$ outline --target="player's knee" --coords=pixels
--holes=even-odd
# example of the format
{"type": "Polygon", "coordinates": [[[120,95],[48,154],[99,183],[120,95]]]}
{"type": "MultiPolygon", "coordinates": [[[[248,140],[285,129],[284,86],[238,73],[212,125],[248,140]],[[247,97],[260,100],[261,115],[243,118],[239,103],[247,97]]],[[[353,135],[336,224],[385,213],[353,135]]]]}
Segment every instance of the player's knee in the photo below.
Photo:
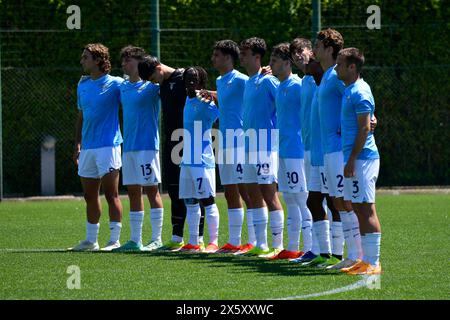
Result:
{"type": "Polygon", "coordinates": [[[335,203],[333,199],[329,196],[327,194],[326,199],[327,206],[332,212],[335,211],[336,211],[335,203]]]}
{"type": "Polygon", "coordinates": [[[84,196],[84,198],[87,203],[90,203],[98,201],[99,196],[98,193],[86,193],[85,191],[84,196]]]}
{"type": "Polygon", "coordinates": [[[118,192],[107,192],[109,193],[105,193],[105,198],[109,205],[110,204],[114,203],[121,200],[119,198],[118,192]]]}
{"type": "Polygon", "coordinates": [[[296,202],[294,194],[288,193],[283,193],[283,198],[287,206],[296,206],[296,202]]]}
{"type": "Polygon", "coordinates": [[[169,185],[168,187],[168,191],[169,197],[170,197],[172,201],[179,199],[179,185],[169,185]]]}
{"type": "Polygon", "coordinates": [[[141,190],[139,189],[129,188],[128,191],[128,195],[130,199],[130,201],[136,200],[141,198],[142,194],[141,190]]]}
{"type": "Polygon", "coordinates": [[[199,203],[199,201],[197,199],[193,198],[187,198],[189,199],[184,199],[184,202],[186,206],[191,205],[195,205],[199,203]]]}
{"type": "Polygon", "coordinates": [[[206,199],[201,199],[200,201],[203,206],[206,207],[214,204],[215,202],[215,201],[214,197],[210,197],[206,199]]]}
{"type": "Polygon", "coordinates": [[[345,211],[349,212],[353,210],[352,204],[351,201],[343,201],[344,205],[344,207],[345,211]]]}
{"type": "Polygon", "coordinates": [[[144,189],[145,193],[150,200],[151,201],[156,199],[159,195],[159,193],[158,186],[151,186],[147,187],[144,187],[144,189]]]}

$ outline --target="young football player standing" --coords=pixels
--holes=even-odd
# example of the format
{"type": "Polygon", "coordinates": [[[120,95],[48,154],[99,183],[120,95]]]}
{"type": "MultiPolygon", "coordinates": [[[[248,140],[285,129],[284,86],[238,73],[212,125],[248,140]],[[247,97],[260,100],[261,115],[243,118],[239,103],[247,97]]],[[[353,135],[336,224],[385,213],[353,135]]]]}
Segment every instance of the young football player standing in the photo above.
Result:
{"type": "Polygon", "coordinates": [[[270,59],[270,65],[273,75],[279,79],[280,83],[277,90],[276,99],[276,111],[277,127],[279,131],[279,151],[278,190],[283,193],[283,197],[286,203],[288,214],[288,238],[289,240],[287,250],[283,250],[271,259],[296,259],[304,253],[299,251],[299,244],[302,220],[302,211],[309,211],[306,204],[308,194],[306,188],[306,182],[304,170],[304,148],[301,135],[303,123],[300,116],[302,81],[298,76],[292,74],[291,55],[290,57],[289,43],[282,43],[274,46],[270,59]]]}
{"type": "Polygon", "coordinates": [[[180,184],[180,199],[184,199],[187,209],[187,221],[189,229],[189,242],[180,249],[183,251],[214,253],[218,250],[219,212],[215,202],[215,159],[212,147],[211,127],[219,116],[219,112],[213,101],[203,102],[196,97],[196,91],[206,88],[207,72],[202,67],[190,67],[185,70],[183,77],[185,82],[187,95],[183,118],[184,125],[183,152],[183,159],[181,163],[180,184]],[[209,242],[204,251],[199,240],[200,207],[199,202],[205,207],[205,212],[209,233],[209,242]]]}
{"type": "Polygon", "coordinates": [[[84,76],[80,79],[77,90],[78,116],[76,124],[75,149],[73,159],[78,167],[78,174],[81,178],[87,210],[86,239],[70,250],[77,251],[94,251],[99,250],[98,239],[101,204],[99,194],[101,185],[109,206],[110,228],[111,233],[109,242],[102,250],[109,251],[120,246],[119,238],[121,229],[122,207],[118,192],[119,176],[119,170],[121,166],[121,149],[122,137],[119,125],[120,85],[124,79],[110,76],[111,64],[109,60],[109,49],[100,43],[85,45],[80,62],[84,71],[89,76],[84,76]]]}
{"type": "Polygon", "coordinates": [[[277,193],[277,177],[278,159],[276,137],[276,115],[275,100],[276,92],[279,82],[274,76],[261,74],[261,63],[267,48],[264,39],[254,37],[242,41],[240,45],[240,64],[245,68],[249,78],[246,83],[243,101],[244,106],[243,123],[243,128],[248,139],[246,143],[246,163],[244,167],[244,179],[253,208],[253,221],[256,238],[256,246],[247,254],[269,258],[278,254],[283,248],[284,212],[277,193]],[[271,218],[272,244],[272,250],[267,246],[267,228],[269,213],[271,218]]]}
{"type": "MultiPolygon", "coordinates": [[[[290,44],[290,51],[292,62],[303,72],[304,76],[302,80],[300,116],[302,141],[304,146],[304,168],[306,183],[308,184],[311,168],[311,115],[311,106],[314,93],[317,87],[313,76],[306,73],[306,65],[308,65],[310,58],[313,55],[311,41],[304,38],[295,38],[290,44]]],[[[309,209],[302,211],[302,234],[304,246],[303,249],[305,258],[314,258],[313,252],[319,253],[316,237],[312,229],[313,222],[311,213],[309,209]]]]}
{"type": "Polygon", "coordinates": [[[333,237],[333,253],[334,261],[328,261],[327,266],[333,269],[340,269],[353,265],[360,255],[360,238],[358,220],[355,214],[352,210],[351,202],[343,200],[343,194],[344,187],[343,164],[343,158],[341,136],[341,105],[342,97],[345,87],[344,83],[338,79],[335,69],[336,59],[339,51],[342,49],[344,42],[342,35],[337,31],[333,29],[326,29],[318,33],[314,49],[315,57],[320,63],[324,72],[321,83],[318,89],[318,97],[320,124],[324,159],[325,174],[330,195],[333,199],[334,205],[339,212],[341,216],[333,216],[333,223],[332,227],[333,237]],[[348,257],[341,262],[343,251],[344,236],[347,244],[348,257]]]}
{"type": "MultiPolygon", "coordinates": [[[[175,163],[172,157],[180,141],[171,141],[172,134],[178,130],[183,130],[183,112],[186,99],[186,89],[183,77],[184,68],[175,69],[169,66],[163,64],[155,57],[148,55],[138,64],[139,75],[141,79],[150,81],[159,84],[162,114],[162,131],[164,135],[162,156],[163,168],[165,172],[165,177],[168,187],[168,192],[171,202],[172,239],[164,245],[161,249],[172,251],[178,250],[185,244],[183,240],[184,226],[186,218],[186,207],[183,200],[179,198],[179,191],[180,169],[179,162],[175,163]]],[[[203,242],[204,216],[204,208],[201,207],[200,227],[199,232],[200,242],[203,242]]],[[[179,157],[179,153],[174,156],[179,157]]]]}
{"type": "Polygon", "coordinates": [[[157,186],[161,181],[159,154],[159,134],[158,130],[159,112],[159,86],[147,81],[140,79],[138,72],[138,64],[146,54],[143,48],[128,46],[122,49],[120,54],[123,71],[129,78],[120,85],[123,114],[124,136],[123,151],[123,184],[127,186],[130,203],[130,219],[131,239],[121,247],[113,250],[113,252],[132,251],[149,251],[157,249],[162,246],[161,236],[163,221],[163,203],[157,186]],[[152,228],[152,237],[147,246],[142,247],[142,227],[144,219],[144,205],[142,197],[143,190],[147,195],[151,208],[149,216],[152,228]]]}
{"type": "Polygon", "coordinates": [[[363,54],[357,48],[347,48],[340,51],[337,60],[336,70],[339,78],[347,85],[342,100],[341,122],[342,134],[342,145],[344,157],[344,194],[345,200],[351,201],[354,209],[358,217],[361,234],[363,256],[361,261],[349,267],[341,269],[349,274],[370,275],[381,273],[380,255],[381,235],[381,229],[375,206],[375,186],[378,176],[380,163],[378,150],[375,141],[370,122],[375,110],[374,99],[370,87],[361,77],[362,68],[365,60],[363,54]]]}
{"type": "Polygon", "coordinates": [[[223,186],[228,207],[229,241],[217,252],[243,254],[253,248],[256,243],[252,218],[253,210],[243,180],[243,159],[239,159],[239,155],[245,155],[242,125],[243,125],[243,94],[248,77],[234,69],[235,62],[239,59],[239,47],[233,40],[220,40],[214,46],[213,53],[211,58],[214,68],[219,71],[220,75],[216,80],[217,91],[209,93],[218,100],[219,110],[219,127],[222,137],[222,145],[219,166],[220,179],[223,186]],[[244,209],[242,204],[241,196],[247,206],[248,243],[241,246],[241,234],[244,217],[244,209]],[[228,140],[227,131],[232,134],[228,140]]]}

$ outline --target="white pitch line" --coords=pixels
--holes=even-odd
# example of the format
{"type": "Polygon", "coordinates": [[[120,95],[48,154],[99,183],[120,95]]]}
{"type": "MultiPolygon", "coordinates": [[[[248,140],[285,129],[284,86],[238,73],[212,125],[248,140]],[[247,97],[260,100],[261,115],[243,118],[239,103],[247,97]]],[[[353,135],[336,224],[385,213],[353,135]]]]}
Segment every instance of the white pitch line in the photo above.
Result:
{"type": "Polygon", "coordinates": [[[0,252],[22,253],[26,253],[28,252],[32,253],[37,252],[68,252],[68,250],[66,249],[41,249],[37,248],[25,249],[14,249],[4,248],[0,248],[0,252]]]}
{"type": "MultiPolygon", "coordinates": [[[[339,288],[327,291],[316,293],[304,295],[292,296],[280,298],[276,298],[268,299],[266,300],[287,300],[302,299],[306,299],[323,296],[336,294],[350,291],[358,289],[367,286],[367,280],[364,278],[352,284],[339,288]]],[[[40,249],[36,248],[28,249],[20,249],[0,248],[0,252],[20,253],[51,252],[71,252],[66,249],[40,249]]]]}
{"type": "Polygon", "coordinates": [[[270,299],[268,300],[287,300],[302,299],[306,299],[323,296],[327,295],[331,295],[341,293],[358,289],[367,286],[367,282],[366,279],[362,279],[350,285],[335,289],[328,291],[304,295],[293,296],[280,298],[270,299]]]}

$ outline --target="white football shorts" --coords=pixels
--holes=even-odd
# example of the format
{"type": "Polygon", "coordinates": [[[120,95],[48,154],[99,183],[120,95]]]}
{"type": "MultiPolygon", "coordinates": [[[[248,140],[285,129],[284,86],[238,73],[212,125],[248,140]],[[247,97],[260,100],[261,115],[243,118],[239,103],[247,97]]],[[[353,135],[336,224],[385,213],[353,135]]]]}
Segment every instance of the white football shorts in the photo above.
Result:
{"type": "Polygon", "coordinates": [[[161,177],[159,156],[159,152],[155,150],[144,150],[140,151],[135,151],[125,152],[123,155],[123,165],[122,169],[123,177],[123,185],[136,185],[147,186],[158,185],[161,181],[161,177]]]}
{"type": "Polygon", "coordinates": [[[379,172],[380,163],[380,159],[373,159],[369,160],[355,160],[355,176],[351,178],[344,178],[344,199],[350,201],[354,203],[375,203],[375,187],[379,172]]]}
{"type": "Polygon", "coordinates": [[[210,196],[215,197],[216,190],[215,179],[215,169],[213,168],[198,167],[186,166],[181,166],[179,189],[179,199],[188,199],[190,198],[201,199],[212,197],[210,196]]]}
{"type": "Polygon", "coordinates": [[[113,171],[118,169],[122,166],[121,155],[121,149],[120,145],[118,146],[106,147],[91,149],[82,149],[79,155],[78,170],[78,174],[80,177],[89,178],[100,179],[107,174],[113,171]]]}

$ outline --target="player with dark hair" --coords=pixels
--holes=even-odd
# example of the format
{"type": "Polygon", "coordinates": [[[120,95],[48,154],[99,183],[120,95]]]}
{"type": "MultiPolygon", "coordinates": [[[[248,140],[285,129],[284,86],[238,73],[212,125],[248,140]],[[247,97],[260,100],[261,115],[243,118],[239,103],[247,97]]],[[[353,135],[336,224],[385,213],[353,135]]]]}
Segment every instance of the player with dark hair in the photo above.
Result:
{"type": "MultiPolygon", "coordinates": [[[[313,55],[311,40],[303,38],[295,38],[290,44],[289,48],[291,57],[293,62],[300,70],[304,75],[302,79],[302,88],[300,94],[300,108],[301,134],[304,147],[304,169],[307,188],[309,193],[309,185],[311,169],[311,107],[314,94],[317,87],[314,77],[306,72],[306,67],[310,62],[313,55]]],[[[319,253],[318,243],[313,228],[313,218],[309,209],[302,211],[302,230],[304,246],[304,255],[302,256],[303,262],[311,260],[319,253]]]]}
{"type": "Polygon", "coordinates": [[[375,186],[379,171],[380,159],[374,136],[370,129],[370,122],[375,110],[375,102],[370,87],[361,77],[361,73],[364,62],[364,56],[361,51],[355,48],[347,48],[340,51],[338,55],[336,69],[338,78],[346,83],[346,88],[342,100],[341,122],[342,134],[342,145],[344,157],[344,200],[351,200],[354,209],[358,217],[361,232],[362,252],[362,261],[341,270],[349,274],[360,275],[381,274],[380,254],[381,238],[381,229],[375,206],[375,186]]]}
{"type": "Polygon", "coordinates": [[[318,101],[321,133],[324,158],[325,179],[326,179],[329,193],[333,200],[334,205],[339,212],[339,215],[333,215],[332,231],[333,235],[333,256],[323,264],[330,268],[339,269],[354,264],[361,253],[360,237],[358,221],[350,202],[343,199],[344,180],[343,171],[343,160],[341,132],[341,105],[345,84],[337,76],[335,69],[336,59],[339,51],[343,48],[344,42],[342,35],[334,29],[325,29],[318,33],[314,49],[315,57],[320,63],[324,73],[321,83],[318,89],[318,101]],[[348,258],[342,261],[344,238],[347,246],[348,258]]]}
{"type": "MultiPolygon", "coordinates": [[[[169,250],[178,250],[185,244],[183,240],[183,234],[186,217],[186,207],[183,200],[179,198],[179,185],[180,171],[179,162],[172,158],[172,153],[176,151],[178,141],[171,141],[172,134],[178,130],[182,130],[183,126],[183,112],[186,99],[186,89],[183,77],[184,69],[175,69],[163,64],[155,57],[148,55],[143,58],[138,64],[139,78],[160,84],[160,94],[162,114],[162,128],[164,136],[163,145],[162,159],[165,175],[165,183],[167,183],[168,192],[171,202],[172,240],[166,243],[163,248],[169,250]]],[[[202,206],[201,213],[199,235],[201,241],[203,236],[204,220],[204,209],[202,206]]],[[[175,157],[181,156],[176,153],[175,157]]]]}
{"type": "Polygon", "coordinates": [[[219,144],[219,158],[218,156],[220,178],[228,205],[229,241],[221,247],[218,253],[228,253],[243,254],[253,248],[256,242],[252,217],[252,207],[243,180],[243,161],[238,156],[244,154],[244,146],[242,125],[243,119],[243,94],[248,77],[233,68],[239,56],[239,47],[233,40],[222,40],[215,43],[211,60],[215,69],[219,71],[220,75],[216,80],[217,91],[206,91],[206,99],[210,95],[218,102],[219,110],[219,128],[221,135],[221,140],[219,144]],[[247,207],[248,243],[241,246],[241,235],[244,217],[244,211],[241,196],[247,207]],[[227,137],[227,132],[232,132],[233,136],[227,137]]]}
{"type": "Polygon", "coordinates": [[[253,221],[256,238],[256,246],[247,254],[269,258],[274,256],[283,250],[284,212],[277,193],[277,181],[278,159],[276,140],[276,118],[275,97],[279,82],[274,76],[261,74],[261,68],[262,60],[267,49],[265,41],[260,38],[253,37],[240,42],[240,63],[246,70],[249,77],[245,86],[243,102],[244,106],[243,121],[243,127],[247,140],[245,145],[246,149],[246,163],[244,167],[244,179],[253,209],[253,221]],[[270,250],[267,243],[267,228],[269,213],[271,219],[270,223],[272,234],[272,247],[270,250]]]}
{"type": "Polygon", "coordinates": [[[120,85],[123,116],[124,139],[123,146],[123,184],[127,186],[130,203],[130,229],[131,233],[130,240],[122,246],[113,250],[114,252],[131,251],[149,251],[157,249],[162,246],[161,236],[163,221],[163,203],[158,188],[161,178],[159,158],[159,134],[158,130],[159,112],[159,86],[147,81],[143,81],[138,75],[138,64],[146,54],[143,48],[131,46],[125,46],[120,53],[120,58],[123,70],[128,79],[120,85]],[[149,216],[152,228],[152,238],[146,246],[142,247],[142,228],[144,217],[144,205],[142,197],[143,190],[147,196],[151,207],[149,216]]]}
{"type": "Polygon", "coordinates": [[[73,159],[78,167],[78,174],[81,178],[87,210],[86,239],[72,249],[74,251],[94,251],[99,250],[98,239],[101,204],[99,194],[102,186],[109,207],[110,227],[111,234],[109,242],[102,250],[109,251],[120,246],[119,238],[121,229],[122,207],[118,192],[119,172],[121,165],[121,149],[122,137],[119,125],[120,88],[123,78],[108,75],[111,68],[108,48],[100,43],[85,45],[80,62],[84,71],[89,76],[82,76],[78,84],[77,92],[78,116],[76,124],[75,149],[73,159]]]}
{"type": "Polygon", "coordinates": [[[179,199],[184,199],[187,209],[187,221],[189,229],[189,242],[180,249],[186,251],[213,253],[218,250],[219,212],[214,200],[215,194],[215,159],[212,147],[211,127],[220,114],[213,101],[204,102],[196,98],[196,91],[206,88],[207,72],[201,67],[189,67],[184,72],[183,76],[185,83],[187,94],[183,117],[184,130],[183,139],[183,158],[181,164],[179,199]],[[201,212],[199,202],[203,205],[205,209],[209,233],[209,244],[203,249],[199,239],[199,224],[201,212]]]}
{"type": "MultiPolygon", "coordinates": [[[[302,80],[296,75],[292,74],[292,65],[291,54],[289,48],[289,43],[282,43],[273,47],[272,53],[270,59],[270,65],[273,73],[280,81],[276,96],[276,111],[277,127],[279,131],[279,157],[278,180],[278,190],[283,193],[283,197],[285,201],[288,213],[288,247],[276,255],[271,259],[296,259],[305,252],[299,251],[299,244],[302,225],[302,216],[306,216],[310,215],[306,202],[308,196],[304,168],[304,148],[301,133],[303,124],[300,114],[301,102],[302,80]]],[[[309,247],[305,247],[306,252],[312,249],[309,247]]],[[[310,239],[312,235],[308,234],[306,238],[310,239]]]]}

